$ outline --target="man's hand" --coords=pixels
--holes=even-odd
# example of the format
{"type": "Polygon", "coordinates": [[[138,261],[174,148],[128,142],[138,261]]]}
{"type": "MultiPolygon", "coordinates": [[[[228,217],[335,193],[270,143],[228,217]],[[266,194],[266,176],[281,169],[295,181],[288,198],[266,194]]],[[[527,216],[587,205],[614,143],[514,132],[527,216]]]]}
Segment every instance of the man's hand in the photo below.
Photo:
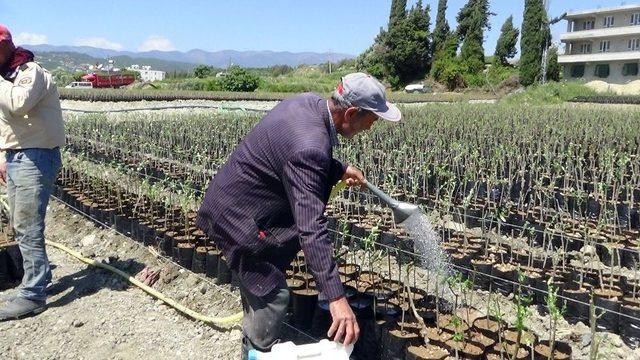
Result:
{"type": "Polygon", "coordinates": [[[6,185],[6,178],[7,164],[6,162],[2,162],[1,164],[0,162],[0,184],[2,185],[6,185]]]}
{"type": "Polygon", "coordinates": [[[363,173],[357,168],[353,166],[349,165],[346,170],[342,178],[342,182],[343,180],[347,186],[357,186],[355,185],[363,186],[366,182],[363,173]]]}
{"type": "Polygon", "coordinates": [[[330,302],[330,310],[333,322],[327,334],[330,339],[335,334],[334,341],[339,341],[344,337],[343,345],[347,345],[355,343],[358,339],[360,331],[356,318],[345,297],[341,297],[330,302]]]}

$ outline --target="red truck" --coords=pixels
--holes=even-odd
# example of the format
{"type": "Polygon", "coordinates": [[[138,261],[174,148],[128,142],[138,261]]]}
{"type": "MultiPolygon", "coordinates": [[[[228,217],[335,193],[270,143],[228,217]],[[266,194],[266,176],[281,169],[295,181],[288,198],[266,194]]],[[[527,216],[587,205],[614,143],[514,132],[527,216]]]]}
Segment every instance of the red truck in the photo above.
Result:
{"type": "Polygon", "coordinates": [[[92,73],[83,76],[82,80],[86,82],[90,82],[94,88],[106,88],[110,87],[115,88],[128,85],[135,81],[135,76],[130,74],[102,74],[92,73]]]}

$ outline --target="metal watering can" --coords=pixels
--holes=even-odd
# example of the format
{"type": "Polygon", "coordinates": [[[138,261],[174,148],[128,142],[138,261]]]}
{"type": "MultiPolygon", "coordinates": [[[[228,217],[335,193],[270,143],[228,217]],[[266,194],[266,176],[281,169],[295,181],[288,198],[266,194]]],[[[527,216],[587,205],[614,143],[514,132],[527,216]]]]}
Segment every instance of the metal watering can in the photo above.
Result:
{"type": "Polygon", "coordinates": [[[419,206],[409,203],[405,202],[401,202],[392,198],[381,190],[369,182],[367,182],[366,185],[368,189],[390,207],[393,213],[395,223],[400,224],[407,220],[410,217],[415,214],[425,214],[419,206]]]}

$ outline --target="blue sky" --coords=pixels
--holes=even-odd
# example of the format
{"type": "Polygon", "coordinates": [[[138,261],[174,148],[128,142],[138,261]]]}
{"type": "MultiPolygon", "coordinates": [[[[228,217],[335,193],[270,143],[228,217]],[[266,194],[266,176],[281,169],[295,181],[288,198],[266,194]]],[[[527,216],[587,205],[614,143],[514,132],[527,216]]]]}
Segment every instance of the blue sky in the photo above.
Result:
{"type": "MultiPolygon", "coordinates": [[[[185,51],[196,48],[211,51],[231,49],[238,50],[310,51],[319,52],[331,51],[357,55],[369,46],[382,26],[386,27],[391,0],[323,0],[319,1],[297,0],[182,0],[138,0],[134,1],[116,0],[101,1],[41,0],[0,0],[0,21],[10,28],[16,40],[25,43],[46,43],[56,45],[87,45],[118,50],[142,51],[149,50],[174,50],[185,51]]],[[[498,15],[491,18],[492,30],[485,34],[485,47],[487,54],[492,54],[502,25],[508,16],[513,15],[517,27],[521,24],[524,0],[491,0],[491,9],[498,15]]],[[[565,11],[620,5],[618,0],[551,0],[550,14],[555,17],[565,11]]],[[[449,0],[447,15],[451,26],[455,26],[455,15],[467,0],[449,0]]],[[[566,21],[562,21],[553,28],[555,38],[566,29],[566,21]]],[[[432,27],[435,20],[437,0],[422,0],[431,5],[432,27]]]]}

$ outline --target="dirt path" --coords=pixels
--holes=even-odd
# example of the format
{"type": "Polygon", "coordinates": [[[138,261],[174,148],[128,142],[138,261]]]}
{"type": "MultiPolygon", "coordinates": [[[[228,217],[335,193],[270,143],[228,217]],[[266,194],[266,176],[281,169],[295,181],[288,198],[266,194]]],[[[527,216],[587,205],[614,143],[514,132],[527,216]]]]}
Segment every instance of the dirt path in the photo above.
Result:
{"type": "MultiPolygon", "coordinates": [[[[241,332],[239,325],[226,329],[217,329],[189,319],[108,272],[90,267],[61,251],[50,247],[48,251],[51,263],[55,265],[53,282],[49,289],[48,310],[38,316],[21,320],[0,323],[0,359],[139,359],[151,356],[155,359],[239,359],[241,332]]],[[[112,231],[101,229],[59,203],[52,201],[47,219],[47,239],[62,243],[82,252],[86,256],[95,256],[131,274],[135,274],[146,266],[162,269],[161,277],[154,287],[191,308],[211,316],[221,316],[233,314],[241,309],[237,298],[238,294],[228,286],[218,287],[151,254],[147,249],[131,240],[112,231]]],[[[15,289],[0,293],[0,295],[9,294],[15,289]]]]}

